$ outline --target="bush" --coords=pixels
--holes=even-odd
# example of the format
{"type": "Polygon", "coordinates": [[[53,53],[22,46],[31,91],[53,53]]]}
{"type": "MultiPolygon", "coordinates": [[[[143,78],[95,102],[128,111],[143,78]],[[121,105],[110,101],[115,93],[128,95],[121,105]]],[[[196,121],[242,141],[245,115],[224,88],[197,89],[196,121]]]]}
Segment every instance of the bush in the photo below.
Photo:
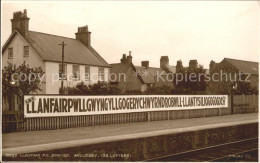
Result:
{"type": "Polygon", "coordinates": [[[181,95],[184,94],[192,94],[192,92],[191,88],[186,89],[180,88],[175,88],[177,89],[173,89],[171,92],[171,94],[181,95]]]}
{"type": "Polygon", "coordinates": [[[238,82],[237,85],[237,90],[234,91],[234,94],[239,95],[243,94],[245,95],[258,94],[258,90],[257,88],[250,85],[250,83],[244,82],[238,82]]]}
{"type": "Polygon", "coordinates": [[[144,93],[139,90],[128,90],[123,94],[130,95],[144,95],[142,94],[144,93]]]}
{"type": "Polygon", "coordinates": [[[204,91],[206,90],[206,86],[207,84],[205,80],[205,69],[201,65],[197,68],[184,68],[180,69],[178,73],[176,74],[174,80],[175,78],[176,87],[178,88],[176,91],[176,93],[181,94],[188,94],[193,92],[191,91],[204,91]],[[182,78],[181,76],[178,76],[182,74],[182,78]],[[191,77],[191,76],[193,76],[192,80],[191,77]],[[188,77],[185,77],[186,76],[188,77]],[[183,90],[180,90],[181,89],[183,90]]]}
{"type": "Polygon", "coordinates": [[[41,86],[40,88],[41,83],[41,79],[40,79],[44,74],[43,69],[42,71],[41,67],[36,67],[32,68],[25,64],[25,61],[22,65],[17,66],[14,64],[8,62],[8,66],[3,67],[2,72],[2,92],[3,96],[8,96],[13,93],[18,94],[23,94],[38,93],[38,91],[42,91],[41,86]],[[16,84],[12,85],[10,84],[11,80],[16,84]],[[16,79],[12,80],[12,78],[16,79]],[[12,93],[11,91],[12,88],[12,93]]]}
{"type": "Polygon", "coordinates": [[[167,95],[171,94],[172,88],[169,86],[165,86],[165,85],[161,87],[151,87],[147,89],[144,93],[144,94],[151,95],[167,95]]]}
{"type": "Polygon", "coordinates": [[[121,94],[121,90],[117,88],[110,85],[109,83],[105,82],[100,82],[90,85],[85,85],[84,82],[82,82],[73,87],[66,87],[65,90],[66,94],[73,95],[117,95],[121,94]]]}

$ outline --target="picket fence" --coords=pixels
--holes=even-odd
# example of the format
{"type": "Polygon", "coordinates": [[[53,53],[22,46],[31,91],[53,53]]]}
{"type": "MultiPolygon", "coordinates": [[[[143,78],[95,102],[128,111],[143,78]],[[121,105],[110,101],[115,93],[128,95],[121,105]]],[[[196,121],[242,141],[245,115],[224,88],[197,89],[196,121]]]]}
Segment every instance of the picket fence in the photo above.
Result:
{"type": "MultiPolygon", "coordinates": [[[[3,115],[3,132],[25,131],[48,130],[69,128],[102,125],[117,124],[139,122],[155,121],[166,120],[183,119],[204,117],[219,116],[227,115],[231,114],[230,97],[229,98],[229,108],[213,108],[205,109],[183,110],[161,111],[146,112],[126,113],[115,114],[93,115],[72,116],[60,117],[52,117],[30,118],[24,118],[23,113],[22,107],[22,102],[21,98],[15,97],[14,99],[13,108],[10,112],[9,108],[8,99],[3,97],[2,101],[3,115]]],[[[258,112],[258,95],[234,95],[234,114],[258,112]]]]}

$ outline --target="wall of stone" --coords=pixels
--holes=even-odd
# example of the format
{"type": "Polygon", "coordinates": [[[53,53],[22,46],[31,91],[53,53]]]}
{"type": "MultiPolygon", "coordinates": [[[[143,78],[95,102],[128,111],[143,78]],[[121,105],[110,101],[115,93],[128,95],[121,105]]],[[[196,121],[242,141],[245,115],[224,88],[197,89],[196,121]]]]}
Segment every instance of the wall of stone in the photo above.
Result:
{"type": "MultiPolygon", "coordinates": [[[[185,132],[179,132],[174,134],[170,134],[136,138],[132,139],[101,143],[62,149],[41,152],[37,152],[36,154],[45,155],[47,154],[51,157],[45,157],[40,160],[45,161],[111,161],[141,161],[186,151],[196,149],[237,141],[252,138],[258,137],[258,123],[250,123],[248,124],[240,124],[233,126],[226,126],[208,129],[196,130],[185,132]],[[52,157],[51,158],[52,154],[68,154],[67,157],[52,157]],[[86,156],[86,154],[91,154],[96,157],[78,157],[81,156],[86,156]],[[127,157],[121,157],[123,156],[129,156],[127,157]]],[[[30,161],[38,160],[40,158],[34,157],[26,157],[22,158],[18,156],[13,159],[16,159],[30,161]]],[[[2,159],[7,161],[7,157],[2,159]]],[[[12,160],[9,156],[8,160],[12,160]]]]}

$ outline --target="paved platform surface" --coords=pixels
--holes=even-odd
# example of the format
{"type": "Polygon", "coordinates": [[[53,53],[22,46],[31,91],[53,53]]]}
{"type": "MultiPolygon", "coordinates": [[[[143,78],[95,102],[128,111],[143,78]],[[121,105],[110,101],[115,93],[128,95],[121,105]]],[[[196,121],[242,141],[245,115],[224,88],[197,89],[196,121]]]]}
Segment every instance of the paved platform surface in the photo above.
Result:
{"type": "Polygon", "coordinates": [[[27,146],[38,145],[42,145],[52,143],[71,141],[81,140],[86,139],[93,139],[105,137],[109,137],[121,135],[131,135],[139,133],[146,133],[159,132],[163,130],[177,129],[182,130],[183,128],[200,126],[207,125],[210,129],[210,125],[215,126],[213,125],[224,123],[230,123],[254,120],[258,120],[258,113],[253,113],[249,114],[239,114],[213,117],[199,118],[164,121],[141,122],[135,123],[120,124],[97,126],[85,127],[54,130],[50,130],[36,131],[25,132],[7,133],[2,135],[2,148],[11,148],[27,146]]]}

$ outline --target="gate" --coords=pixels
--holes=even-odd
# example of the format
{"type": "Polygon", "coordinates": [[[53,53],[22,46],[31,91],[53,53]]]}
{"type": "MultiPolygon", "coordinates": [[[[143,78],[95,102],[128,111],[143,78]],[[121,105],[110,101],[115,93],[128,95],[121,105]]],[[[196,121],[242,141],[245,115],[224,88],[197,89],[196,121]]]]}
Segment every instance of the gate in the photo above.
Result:
{"type": "Polygon", "coordinates": [[[8,132],[23,131],[22,126],[25,119],[24,120],[23,105],[23,97],[14,94],[10,96],[2,96],[2,132],[4,133],[8,132]]]}

